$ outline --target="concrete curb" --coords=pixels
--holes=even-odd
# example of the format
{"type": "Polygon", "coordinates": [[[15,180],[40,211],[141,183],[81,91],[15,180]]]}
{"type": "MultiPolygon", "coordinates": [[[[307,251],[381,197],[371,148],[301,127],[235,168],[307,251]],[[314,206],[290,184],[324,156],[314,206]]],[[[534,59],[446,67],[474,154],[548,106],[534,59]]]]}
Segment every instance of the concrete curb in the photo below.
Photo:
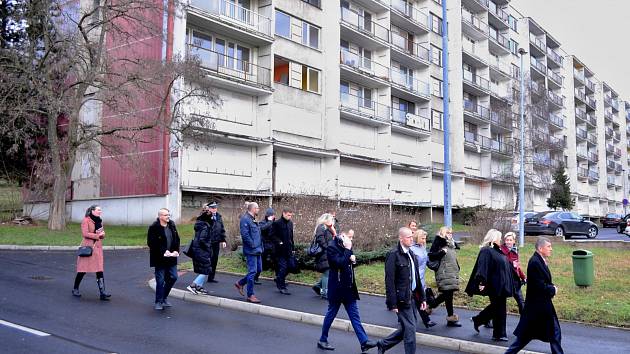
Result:
{"type": "MultiPolygon", "coordinates": [[[[0,245],[0,250],[24,250],[47,251],[76,251],[79,246],[57,246],[35,245],[28,245],[30,246],[22,245],[0,245]]],[[[103,246],[103,250],[122,250],[143,249],[147,249],[147,246],[103,246]]]]}
{"type": "MultiPolygon", "coordinates": [[[[222,308],[244,312],[313,325],[321,326],[323,322],[324,316],[252,303],[231,299],[207,295],[195,295],[183,290],[177,289],[172,289],[169,296],[187,301],[199,303],[222,308]]],[[[416,344],[469,353],[498,354],[504,353],[507,348],[483,343],[472,342],[463,340],[420,333],[416,333],[416,344]]],[[[385,337],[394,331],[394,328],[370,324],[363,324],[365,331],[369,336],[378,337],[385,337]]],[[[349,320],[339,319],[335,319],[332,325],[333,328],[348,332],[353,332],[351,324],[349,320]]],[[[148,283],[149,287],[154,290],[156,285],[155,279],[151,279],[148,283]]],[[[530,351],[521,351],[520,354],[544,354],[538,352],[530,351]]]]}

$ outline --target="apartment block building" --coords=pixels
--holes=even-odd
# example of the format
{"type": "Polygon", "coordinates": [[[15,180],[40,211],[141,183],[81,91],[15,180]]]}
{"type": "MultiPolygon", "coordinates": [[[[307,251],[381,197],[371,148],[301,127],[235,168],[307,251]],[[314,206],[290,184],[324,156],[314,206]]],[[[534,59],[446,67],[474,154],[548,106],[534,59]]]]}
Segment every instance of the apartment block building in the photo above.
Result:
{"type": "MultiPolygon", "coordinates": [[[[186,107],[186,112],[213,118],[212,145],[205,148],[170,145],[161,163],[167,166],[168,189],[148,195],[110,195],[98,203],[119,210],[136,210],[132,213],[111,216],[114,222],[139,223],[153,219],[156,208],[168,206],[176,219],[200,206],[207,198],[270,198],[293,194],[319,196],[343,203],[365,203],[417,208],[423,219],[441,221],[443,206],[444,144],[442,34],[442,5],[440,0],[193,0],[172,15],[173,53],[198,57],[215,85],[220,105],[201,100],[186,107]]],[[[511,7],[508,0],[448,0],[449,95],[452,204],[456,208],[484,205],[495,208],[514,209],[518,187],[519,129],[526,129],[526,210],[545,210],[553,169],[565,164],[579,213],[593,217],[622,210],[630,147],[630,103],[624,102],[613,88],[601,80],[540,25],[511,7]],[[526,127],[518,126],[521,77],[525,82],[526,127]],[[525,49],[522,72],[519,48],[525,49]]],[[[73,194],[71,218],[79,218],[81,208],[99,198],[99,193],[82,191],[73,194]]],[[[72,178],[79,184],[82,175],[77,171],[72,178]]]]}

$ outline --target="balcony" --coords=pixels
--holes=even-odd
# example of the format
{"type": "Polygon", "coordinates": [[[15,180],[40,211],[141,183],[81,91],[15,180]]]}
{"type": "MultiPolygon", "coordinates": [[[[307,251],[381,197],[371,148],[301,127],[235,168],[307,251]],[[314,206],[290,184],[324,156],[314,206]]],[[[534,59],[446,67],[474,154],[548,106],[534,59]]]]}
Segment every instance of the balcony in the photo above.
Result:
{"type": "Polygon", "coordinates": [[[621,164],[619,163],[615,163],[615,173],[619,175],[620,174],[623,172],[623,168],[621,164]]]}
{"type": "Polygon", "coordinates": [[[563,65],[563,57],[550,48],[547,48],[547,52],[548,64],[549,66],[553,66],[557,68],[561,68],[563,65]]]}
{"type": "Polygon", "coordinates": [[[594,110],[596,109],[596,101],[592,98],[588,96],[587,97],[585,102],[587,106],[594,110]]]}
{"type": "Polygon", "coordinates": [[[614,187],[616,184],[616,180],[615,182],[616,177],[615,176],[607,175],[607,186],[610,188],[614,187]]]}
{"type": "Polygon", "coordinates": [[[532,117],[534,117],[540,120],[545,122],[549,119],[546,118],[548,118],[545,111],[542,107],[535,105],[533,106],[531,106],[530,109],[532,117]]]}
{"type": "Polygon", "coordinates": [[[392,60],[396,61],[409,67],[423,67],[429,65],[430,58],[429,49],[423,46],[419,43],[408,41],[405,37],[393,32],[391,34],[391,43],[394,50],[391,52],[392,60]]]}
{"type": "Polygon", "coordinates": [[[582,84],[580,85],[584,85],[585,83],[585,79],[584,72],[578,71],[574,69],[574,78],[576,82],[582,84]]]}
{"type": "Polygon", "coordinates": [[[588,144],[592,146],[595,146],[597,143],[597,139],[596,134],[592,133],[588,133],[587,140],[588,144]]]}
{"type": "Polygon", "coordinates": [[[576,118],[585,122],[587,121],[587,115],[585,110],[581,108],[576,107],[575,110],[575,114],[576,118]]]}
{"type": "Polygon", "coordinates": [[[492,140],[488,137],[477,134],[469,131],[464,131],[464,137],[465,147],[469,148],[469,150],[476,151],[478,147],[479,149],[484,150],[490,151],[492,147],[492,140]]]}
{"type": "Polygon", "coordinates": [[[464,115],[468,116],[469,118],[473,118],[477,123],[486,124],[490,122],[490,110],[486,107],[479,105],[473,101],[465,100],[463,102],[464,115]]]}
{"type": "Polygon", "coordinates": [[[588,136],[588,132],[585,129],[581,128],[576,128],[576,138],[579,140],[583,140],[581,141],[587,140],[588,136]]]}
{"type": "Polygon", "coordinates": [[[532,50],[532,54],[536,54],[538,56],[544,56],[546,53],[546,45],[543,40],[540,39],[530,34],[530,41],[532,50]]]}
{"type": "Polygon", "coordinates": [[[487,62],[488,53],[486,49],[478,45],[473,44],[467,41],[462,42],[463,56],[463,62],[475,67],[484,67],[488,65],[487,62]]]}
{"type": "Polygon", "coordinates": [[[613,157],[614,156],[617,159],[621,158],[621,153],[622,155],[621,149],[617,148],[615,148],[614,153],[613,157]]]}
{"type": "Polygon", "coordinates": [[[408,100],[416,100],[420,98],[428,100],[430,97],[429,84],[423,81],[419,80],[408,74],[392,67],[391,70],[392,94],[408,100]]]}
{"type": "Polygon", "coordinates": [[[585,103],[586,101],[586,96],[585,92],[581,89],[580,88],[576,88],[574,89],[575,97],[577,98],[582,102],[580,103],[585,103]]]}
{"type": "Polygon", "coordinates": [[[542,97],[544,96],[545,89],[544,88],[544,83],[539,83],[535,81],[531,81],[530,84],[531,93],[539,96],[542,97]]]}
{"type": "Polygon", "coordinates": [[[512,92],[511,88],[506,86],[502,86],[493,82],[490,82],[490,94],[494,97],[500,100],[507,102],[511,102],[512,100],[511,94],[512,92]]]}
{"type": "Polygon", "coordinates": [[[586,149],[580,148],[576,150],[576,156],[578,160],[585,160],[585,162],[588,158],[588,152],[586,149]]]}
{"type": "Polygon", "coordinates": [[[598,162],[598,156],[596,152],[590,151],[588,154],[588,161],[595,164],[598,162]]]}
{"type": "Polygon", "coordinates": [[[608,109],[606,109],[604,113],[605,120],[608,122],[612,122],[613,120],[613,115],[612,110],[608,109]]]}
{"type": "Polygon", "coordinates": [[[392,111],[392,130],[407,134],[412,133],[412,135],[429,136],[431,132],[431,121],[429,117],[429,108],[424,108],[420,109],[417,114],[407,112],[403,110],[393,108],[392,111]]]}
{"type": "Polygon", "coordinates": [[[606,167],[608,171],[614,171],[616,166],[614,161],[612,160],[607,160],[606,163],[606,167]]]}
{"type": "Polygon", "coordinates": [[[464,84],[469,86],[472,90],[472,93],[476,95],[485,95],[489,94],[490,87],[489,86],[490,82],[486,79],[464,69],[463,74],[463,80],[464,84]]]}
{"type": "Polygon", "coordinates": [[[617,99],[613,99],[612,102],[612,107],[613,111],[614,111],[618,112],[619,110],[619,104],[617,99]]]}
{"type": "Polygon", "coordinates": [[[609,154],[613,154],[614,150],[614,145],[612,144],[606,144],[606,151],[607,155],[609,154]]]}
{"type": "Polygon", "coordinates": [[[589,182],[597,182],[599,179],[599,174],[597,171],[590,169],[588,171],[588,178],[589,182]]]}
{"type": "Polygon", "coordinates": [[[612,138],[613,134],[613,129],[609,127],[606,127],[605,132],[605,137],[608,138],[612,138]]]}
{"type": "Polygon", "coordinates": [[[482,40],[486,38],[488,34],[488,25],[480,19],[471,13],[462,8],[462,20],[463,24],[462,28],[463,32],[470,36],[473,39],[478,40],[482,40]]]}
{"type": "Polygon", "coordinates": [[[596,127],[597,125],[597,120],[594,114],[590,113],[589,113],[585,116],[587,116],[587,124],[588,124],[592,127],[596,127]]]}
{"type": "Polygon", "coordinates": [[[380,48],[387,47],[390,40],[390,33],[389,29],[367,18],[352,10],[340,6],[341,12],[341,38],[349,40],[357,44],[366,49],[373,50],[380,48]]]}
{"type": "Polygon", "coordinates": [[[514,146],[511,144],[506,143],[502,141],[492,140],[491,141],[491,152],[503,155],[507,157],[512,157],[514,153],[514,146]]]}
{"type": "Polygon", "coordinates": [[[497,58],[496,60],[491,60],[489,64],[491,77],[497,81],[508,80],[512,78],[510,71],[510,64],[501,60],[497,58]]]}
{"type": "Polygon", "coordinates": [[[533,141],[537,142],[542,143],[546,146],[549,142],[549,131],[541,129],[536,129],[531,131],[531,137],[533,141]]]}
{"type": "Polygon", "coordinates": [[[550,90],[548,90],[547,93],[547,97],[549,100],[549,102],[554,104],[561,108],[563,107],[563,99],[561,96],[550,90]]]}
{"type": "Polygon", "coordinates": [[[549,118],[549,122],[550,122],[552,127],[555,127],[559,129],[563,129],[564,127],[564,121],[563,117],[558,114],[550,114],[549,118]]]}
{"type": "Polygon", "coordinates": [[[578,179],[585,180],[587,180],[589,177],[589,170],[585,168],[581,167],[578,167],[577,171],[577,175],[578,179]]]}
{"type": "Polygon", "coordinates": [[[489,20],[496,28],[500,28],[509,29],[509,14],[502,8],[501,8],[493,2],[487,2],[488,6],[489,14],[492,16],[489,16],[489,20]]]}
{"type": "Polygon", "coordinates": [[[549,138],[549,146],[551,150],[562,150],[567,147],[566,146],[566,142],[564,138],[562,137],[558,137],[551,135],[549,138]]]}
{"type": "Polygon", "coordinates": [[[489,0],[461,0],[461,4],[472,11],[475,12],[487,11],[489,6],[489,0]]]}
{"type": "Polygon", "coordinates": [[[511,115],[506,114],[504,112],[490,111],[490,120],[493,126],[499,128],[504,131],[511,131],[513,128],[513,120],[511,119],[511,115]]]}
{"type": "Polygon", "coordinates": [[[188,21],[210,31],[221,33],[232,38],[257,45],[269,44],[273,42],[271,19],[247,8],[238,5],[233,2],[225,0],[210,1],[204,0],[191,0],[188,12],[188,21]]]}
{"type": "Polygon", "coordinates": [[[626,117],[626,121],[629,122],[630,122],[630,112],[626,112],[625,117],[626,117]]]}
{"type": "Polygon", "coordinates": [[[550,81],[556,84],[557,84],[557,88],[561,88],[562,86],[563,81],[563,77],[560,75],[548,69],[548,78],[552,80],[550,81]]]}
{"type": "Polygon", "coordinates": [[[377,102],[369,98],[353,95],[349,93],[340,91],[340,98],[341,104],[340,111],[343,118],[369,124],[370,125],[384,125],[389,124],[391,108],[388,106],[377,102]]]}
{"type": "Polygon", "coordinates": [[[595,83],[588,78],[585,78],[585,85],[586,89],[590,91],[590,93],[594,93],[596,89],[595,84],[595,83]]]}
{"type": "Polygon", "coordinates": [[[365,86],[371,87],[388,85],[389,77],[389,68],[372,60],[372,59],[358,54],[342,48],[340,52],[341,77],[365,86]]]}
{"type": "Polygon", "coordinates": [[[615,131],[614,134],[613,139],[616,143],[620,142],[621,137],[621,133],[615,131]]]}
{"type": "Polygon", "coordinates": [[[545,64],[533,57],[531,59],[531,66],[538,70],[538,71],[541,76],[545,76],[545,75],[547,71],[545,64]]]}
{"type": "Polygon", "coordinates": [[[551,159],[548,155],[542,154],[538,154],[534,153],[532,159],[534,166],[543,167],[547,167],[545,168],[551,167],[551,159]]]}
{"type": "Polygon", "coordinates": [[[408,2],[400,0],[391,0],[390,4],[391,10],[391,20],[393,24],[410,32],[416,33],[420,30],[428,33],[428,15],[408,2]]]}
{"type": "Polygon", "coordinates": [[[509,54],[510,52],[509,42],[509,38],[503,34],[502,34],[495,30],[489,29],[488,35],[490,39],[489,44],[489,51],[496,55],[500,55],[509,54]]]}
{"type": "Polygon", "coordinates": [[[265,68],[243,60],[197,46],[190,44],[188,46],[188,55],[196,57],[200,60],[201,67],[207,71],[214,84],[218,87],[245,92],[254,95],[260,95],[272,93],[271,82],[271,69],[265,68]]]}

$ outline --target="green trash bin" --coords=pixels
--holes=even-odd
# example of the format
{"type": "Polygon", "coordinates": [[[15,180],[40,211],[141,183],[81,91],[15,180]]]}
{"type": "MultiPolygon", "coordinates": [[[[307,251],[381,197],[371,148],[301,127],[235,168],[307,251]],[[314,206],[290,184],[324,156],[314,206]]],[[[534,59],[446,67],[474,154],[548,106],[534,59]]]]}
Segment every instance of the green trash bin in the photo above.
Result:
{"type": "Polygon", "coordinates": [[[593,252],[586,250],[576,250],[572,252],[572,259],[574,278],[575,284],[578,286],[589,286],[593,285],[594,279],[594,275],[593,252]]]}

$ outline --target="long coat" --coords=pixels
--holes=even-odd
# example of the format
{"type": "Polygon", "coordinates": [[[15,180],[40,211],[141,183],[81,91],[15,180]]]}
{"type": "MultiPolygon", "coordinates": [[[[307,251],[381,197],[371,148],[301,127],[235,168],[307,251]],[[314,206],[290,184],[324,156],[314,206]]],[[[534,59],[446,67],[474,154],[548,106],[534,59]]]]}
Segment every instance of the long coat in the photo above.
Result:
{"type": "Polygon", "coordinates": [[[491,247],[485,247],[481,248],[465,291],[469,296],[478,295],[497,297],[511,297],[513,293],[512,267],[509,263],[506,256],[502,252],[499,246],[494,245],[491,247]],[[485,286],[483,291],[478,290],[481,283],[485,286]]]}
{"type": "Polygon", "coordinates": [[[555,295],[556,291],[552,281],[552,277],[549,269],[541,255],[535,252],[528,262],[527,273],[527,291],[524,309],[521,315],[520,320],[514,332],[517,337],[536,339],[547,342],[552,338],[556,328],[560,333],[560,326],[552,300],[555,295]]]}
{"type": "Polygon", "coordinates": [[[210,227],[208,232],[210,236],[210,242],[215,243],[226,242],[226,233],[221,214],[217,212],[214,216],[216,218],[208,221],[210,227]]]}
{"type": "Polygon", "coordinates": [[[329,263],[327,257],[327,248],[330,242],[333,238],[332,231],[327,226],[323,225],[318,225],[315,236],[317,244],[321,247],[323,251],[317,257],[315,262],[316,270],[322,273],[329,269],[329,263]]]}
{"type": "Polygon", "coordinates": [[[350,260],[350,256],[354,254],[352,251],[345,248],[342,241],[338,238],[334,238],[329,244],[326,250],[328,262],[330,267],[328,286],[328,299],[330,303],[343,303],[360,299],[355,279],[354,270],[353,266],[350,260]]]}
{"type": "Polygon", "coordinates": [[[459,274],[460,268],[456,257],[456,253],[454,243],[449,244],[445,238],[438,236],[434,239],[428,255],[430,261],[441,261],[438,269],[435,273],[435,277],[438,288],[440,291],[459,290],[459,274]],[[444,247],[448,247],[448,252],[444,252],[444,247]]]}
{"type": "Polygon", "coordinates": [[[280,257],[288,257],[292,253],[294,245],[293,230],[293,223],[291,220],[287,220],[283,217],[281,217],[272,223],[269,237],[270,237],[274,245],[275,254],[280,257]]]}
{"type": "Polygon", "coordinates": [[[93,249],[92,256],[88,257],[77,257],[77,272],[103,272],[104,268],[103,264],[104,262],[102,243],[102,241],[96,233],[94,221],[89,217],[85,217],[81,224],[81,228],[83,239],[80,245],[83,246],[91,246],[93,249]]]}
{"type": "MultiPolygon", "coordinates": [[[[156,219],[149,227],[147,233],[147,246],[149,247],[150,259],[150,267],[169,267],[177,264],[178,257],[163,257],[167,249],[167,239],[166,239],[164,227],[161,226],[159,219],[156,219]]],[[[171,219],[166,226],[171,230],[172,238],[171,247],[168,249],[170,252],[179,251],[180,247],[180,238],[175,224],[171,219]]]]}
{"type": "Polygon", "coordinates": [[[195,234],[191,246],[192,251],[193,269],[195,273],[207,275],[212,272],[211,258],[212,256],[212,246],[211,227],[208,222],[198,219],[197,220],[194,226],[195,234]]]}

